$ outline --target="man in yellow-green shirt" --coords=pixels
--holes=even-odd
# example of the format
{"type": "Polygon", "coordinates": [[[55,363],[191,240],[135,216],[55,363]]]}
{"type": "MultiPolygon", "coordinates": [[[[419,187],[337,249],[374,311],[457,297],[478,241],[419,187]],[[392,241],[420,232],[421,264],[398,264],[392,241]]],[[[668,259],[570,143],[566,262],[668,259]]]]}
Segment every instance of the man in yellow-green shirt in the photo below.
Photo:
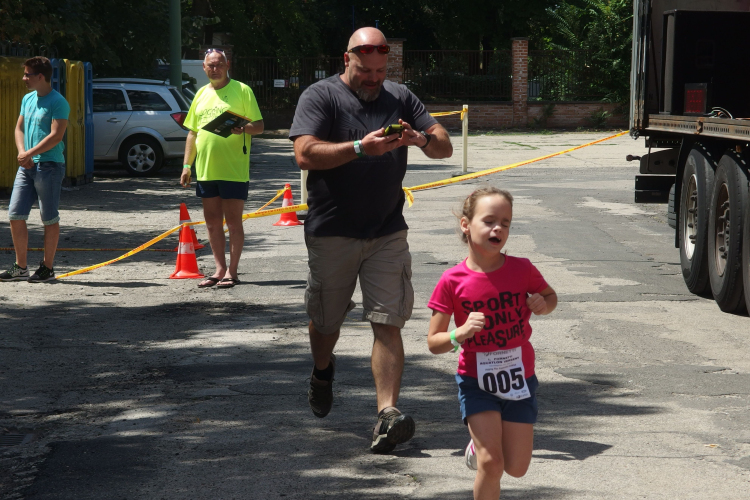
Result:
{"type": "Polygon", "coordinates": [[[216,271],[197,285],[201,287],[231,288],[239,282],[237,271],[241,253],[244,245],[244,233],[242,223],[242,212],[248,196],[249,180],[249,158],[250,140],[245,136],[263,133],[264,123],[252,90],[248,86],[228,77],[229,64],[224,52],[218,49],[208,49],[202,66],[211,82],[200,89],[194,98],[184,124],[190,131],[187,139],[181,181],[183,187],[190,186],[191,166],[195,160],[197,181],[196,193],[202,200],[210,244],[216,264],[216,271]],[[252,121],[243,128],[234,128],[230,136],[225,138],[202,129],[203,126],[227,110],[245,117],[252,121]],[[227,267],[225,255],[226,242],[223,227],[224,219],[229,230],[230,261],[227,267]]]}

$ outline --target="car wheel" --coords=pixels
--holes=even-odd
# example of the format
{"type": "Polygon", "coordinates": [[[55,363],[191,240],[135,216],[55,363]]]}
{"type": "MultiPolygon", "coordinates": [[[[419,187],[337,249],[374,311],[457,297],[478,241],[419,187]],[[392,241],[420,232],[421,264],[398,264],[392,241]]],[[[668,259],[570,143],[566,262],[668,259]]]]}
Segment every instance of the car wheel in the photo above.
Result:
{"type": "Polygon", "coordinates": [[[714,186],[710,209],[708,239],[709,277],[713,296],[722,311],[734,313],[744,308],[742,265],[742,241],[745,216],[742,211],[747,205],[747,183],[745,163],[734,151],[728,151],[721,159],[716,170],[714,186]]]}
{"type": "Polygon", "coordinates": [[[161,147],[155,139],[144,136],[138,136],[127,139],[120,148],[120,160],[124,167],[127,173],[133,176],[146,176],[151,175],[158,171],[163,165],[163,153],[161,147]]]}
{"type": "Polygon", "coordinates": [[[713,189],[715,164],[709,152],[699,145],[695,145],[691,151],[687,159],[683,173],[680,194],[678,219],[680,258],[683,277],[689,291],[695,294],[703,294],[710,291],[709,285],[707,244],[709,206],[713,189]]]}

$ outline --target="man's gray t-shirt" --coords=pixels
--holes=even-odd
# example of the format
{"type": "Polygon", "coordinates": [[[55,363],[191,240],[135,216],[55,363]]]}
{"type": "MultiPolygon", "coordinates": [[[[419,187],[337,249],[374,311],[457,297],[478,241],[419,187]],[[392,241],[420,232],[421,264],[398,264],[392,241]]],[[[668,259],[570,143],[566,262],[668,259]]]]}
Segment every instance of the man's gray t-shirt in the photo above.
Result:
{"type": "MultiPolygon", "coordinates": [[[[309,211],[305,223],[305,232],[317,236],[340,236],[356,238],[377,238],[408,228],[402,214],[405,199],[402,184],[407,165],[407,147],[403,146],[381,156],[366,156],[329,170],[310,170],[307,181],[309,211]]],[[[337,143],[360,140],[366,135],[401,119],[408,123],[416,130],[425,130],[437,123],[416,96],[404,86],[385,80],[379,97],[371,102],[362,101],[341,79],[339,74],[313,84],[304,91],[298,103],[290,133],[290,139],[305,135],[311,135],[325,141],[337,143]]]]}

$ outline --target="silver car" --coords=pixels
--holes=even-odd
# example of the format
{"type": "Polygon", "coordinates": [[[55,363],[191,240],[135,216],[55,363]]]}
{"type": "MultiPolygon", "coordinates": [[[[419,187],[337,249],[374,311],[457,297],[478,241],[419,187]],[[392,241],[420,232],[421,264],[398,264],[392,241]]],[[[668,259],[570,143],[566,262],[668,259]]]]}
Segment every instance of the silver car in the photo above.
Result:
{"type": "Polygon", "coordinates": [[[94,148],[95,161],[120,161],[130,175],[143,176],[153,174],[161,168],[165,159],[183,157],[188,130],[182,127],[190,105],[187,99],[174,88],[159,80],[102,78],[93,80],[94,148]]]}

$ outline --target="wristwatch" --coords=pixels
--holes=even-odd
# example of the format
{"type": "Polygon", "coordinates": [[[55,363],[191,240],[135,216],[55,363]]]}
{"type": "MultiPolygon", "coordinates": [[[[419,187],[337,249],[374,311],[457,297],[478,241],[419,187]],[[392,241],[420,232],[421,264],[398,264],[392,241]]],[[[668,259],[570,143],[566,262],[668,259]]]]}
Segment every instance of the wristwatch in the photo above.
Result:
{"type": "Polygon", "coordinates": [[[418,146],[422,149],[426,148],[429,144],[432,136],[429,134],[422,130],[420,130],[419,133],[425,137],[426,141],[426,142],[424,146],[418,146]]]}

